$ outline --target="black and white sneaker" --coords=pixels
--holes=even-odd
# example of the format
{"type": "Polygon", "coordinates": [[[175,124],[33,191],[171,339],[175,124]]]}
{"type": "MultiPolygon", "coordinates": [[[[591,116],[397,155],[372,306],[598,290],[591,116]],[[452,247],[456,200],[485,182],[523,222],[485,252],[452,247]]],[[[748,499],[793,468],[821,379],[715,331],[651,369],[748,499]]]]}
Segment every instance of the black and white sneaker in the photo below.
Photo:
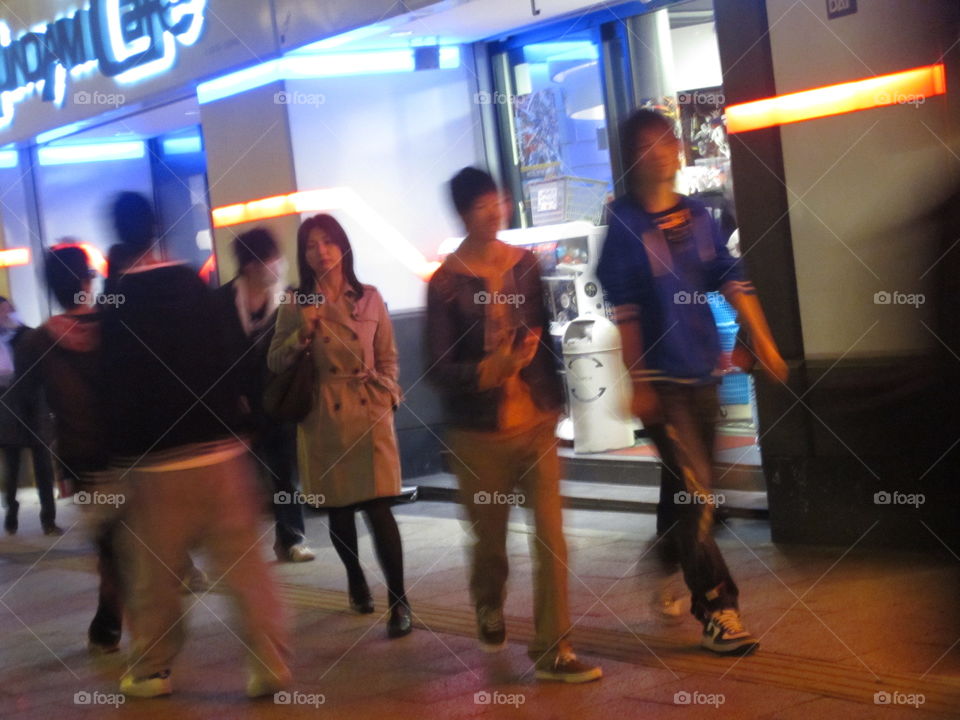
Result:
{"type": "Polygon", "coordinates": [[[478,606],[477,612],[478,637],[481,649],[486,652],[493,653],[503,650],[506,646],[506,629],[502,609],[485,606],[478,606]]]}
{"type": "Polygon", "coordinates": [[[721,655],[746,655],[757,649],[760,642],[755,638],[744,628],[738,611],[734,608],[726,608],[712,613],[705,625],[701,643],[701,647],[721,655]]]}

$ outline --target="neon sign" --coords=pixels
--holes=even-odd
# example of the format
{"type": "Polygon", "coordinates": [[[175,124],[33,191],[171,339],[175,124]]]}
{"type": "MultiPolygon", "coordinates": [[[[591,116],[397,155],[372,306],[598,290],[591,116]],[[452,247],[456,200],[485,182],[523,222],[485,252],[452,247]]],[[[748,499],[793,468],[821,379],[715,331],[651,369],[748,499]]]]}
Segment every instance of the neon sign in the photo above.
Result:
{"type": "Polygon", "coordinates": [[[175,63],[178,45],[191,46],[197,41],[203,31],[206,0],[91,0],[87,8],[32,29],[14,40],[6,23],[0,20],[0,127],[12,123],[15,104],[23,100],[33,91],[40,91],[43,100],[61,105],[64,100],[68,73],[76,75],[95,65],[101,74],[123,84],[130,84],[169,70],[175,63]]]}

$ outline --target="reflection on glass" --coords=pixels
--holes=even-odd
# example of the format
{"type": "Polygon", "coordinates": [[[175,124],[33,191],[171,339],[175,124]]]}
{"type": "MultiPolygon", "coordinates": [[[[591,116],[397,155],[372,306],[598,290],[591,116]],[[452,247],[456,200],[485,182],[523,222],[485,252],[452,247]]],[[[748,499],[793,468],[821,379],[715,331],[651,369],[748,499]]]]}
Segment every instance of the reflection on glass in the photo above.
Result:
{"type": "Polygon", "coordinates": [[[607,141],[606,117],[603,102],[598,48],[586,33],[568,35],[562,41],[527,44],[522,50],[522,61],[512,65],[513,82],[517,92],[513,104],[516,154],[521,180],[524,207],[528,209],[528,221],[535,226],[582,220],[599,223],[604,205],[612,196],[613,188],[607,141]]]}

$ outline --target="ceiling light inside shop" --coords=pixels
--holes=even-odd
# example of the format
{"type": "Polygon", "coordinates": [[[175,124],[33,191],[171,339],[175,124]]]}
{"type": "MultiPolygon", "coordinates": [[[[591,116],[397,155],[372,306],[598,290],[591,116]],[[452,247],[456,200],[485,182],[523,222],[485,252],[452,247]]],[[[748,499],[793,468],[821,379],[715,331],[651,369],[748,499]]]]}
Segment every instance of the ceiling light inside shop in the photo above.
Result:
{"type": "Polygon", "coordinates": [[[144,142],[131,142],[95,143],[42,148],[38,151],[39,163],[44,166],[138,159],[145,157],[146,151],[144,142]]]}
{"type": "MultiPolygon", "coordinates": [[[[198,103],[204,104],[242,93],[281,80],[285,80],[411,72],[416,70],[414,50],[408,49],[368,52],[307,54],[299,52],[215,79],[197,86],[198,103]]],[[[455,46],[439,47],[439,69],[457,69],[461,62],[460,48],[455,46]]]]}
{"type": "Polygon", "coordinates": [[[389,25],[382,24],[364,27],[342,33],[302,47],[290,52],[289,54],[310,54],[338,47],[383,33],[390,29],[389,25]]]}
{"type": "Polygon", "coordinates": [[[15,150],[2,150],[0,153],[0,169],[7,169],[16,168],[18,165],[18,152],[15,150]]]}
{"type": "Polygon", "coordinates": [[[603,121],[605,117],[597,61],[582,62],[575,59],[550,63],[550,73],[553,78],[563,89],[567,114],[571,118],[579,120],[603,121]]]}
{"type": "Polygon", "coordinates": [[[162,143],[163,153],[166,155],[193,154],[202,152],[202,140],[197,134],[193,136],[164,139],[162,143]]]}

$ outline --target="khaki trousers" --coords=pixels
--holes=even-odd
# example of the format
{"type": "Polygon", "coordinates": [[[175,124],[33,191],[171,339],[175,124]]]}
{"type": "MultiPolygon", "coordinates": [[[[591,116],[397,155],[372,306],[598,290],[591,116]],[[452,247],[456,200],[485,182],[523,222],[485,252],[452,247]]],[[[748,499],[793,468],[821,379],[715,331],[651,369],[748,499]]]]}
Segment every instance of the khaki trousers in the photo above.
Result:
{"type": "Polygon", "coordinates": [[[508,519],[511,508],[522,496],[533,515],[535,532],[531,539],[531,550],[534,560],[534,608],[535,638],[528,651],[532,658],[543,663],[550,663],[558,652],[570,648],[566,637],[570,627],[567,591],[568,573],[566,544],[562,527],[562,509],[559,491],[560,468],[554,434],[555,422],[551,420],[529,431],[512,435],[453,430],[449,436],[454,471],[458,477],[461,499],[472,527],[473,542],[470,584],[472,597],[477,606],[503,607],[508,569],[506,543],[508,519]]]}
{"type": "MultiPolygon", "coordinates": [[[[263,675],[275,674],[282,679],[288,671],[286,637],[275,582],[260,551],[257,485],[249,457],[245,454],[214,465],[166,472],[130,471],[133,498],[130,507],[132,582],[129,610],[133,647],[129,672],[139,679],[169,668],[183,643],[185,614],[181,603],[182,581],[191,563],[188,551],[197,547],[206,551],[212,564],[211,591],[226,587],[236,606],[240,623],[238,635],[248,650],[248,671],[263,675]]],[[[190,597],[190,605],[196,604],[203,595],[190,597]]]]}

